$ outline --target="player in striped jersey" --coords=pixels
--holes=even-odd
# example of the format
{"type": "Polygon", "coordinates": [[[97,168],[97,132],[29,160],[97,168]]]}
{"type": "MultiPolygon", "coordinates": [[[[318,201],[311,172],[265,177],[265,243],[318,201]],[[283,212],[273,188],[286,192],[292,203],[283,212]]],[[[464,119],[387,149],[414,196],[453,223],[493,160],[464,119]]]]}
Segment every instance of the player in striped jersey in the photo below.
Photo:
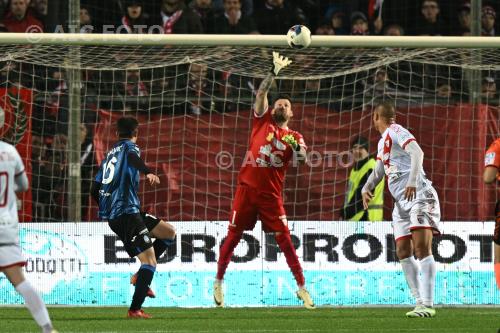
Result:
{"type": "Polygon", "coordinates": [[[373,197],[372,191],[386,173],[389,189],[395,201],[393,213],[393,226],[396,242],[396,251],[404,272],[407,282],[416,301],[415,309],[407,313],[407,317],[435,317],[435,309],[433,308],[436,267],[432,251],[432,236],[440,234],[439,226],[440,218],[440,207],[437,194],[431,183],[427,178],[423,169],[423,153],[414,136],[406,129],[395,122],[395,108],[391,103],[383,102],[374,109],[373,123],[375,128],[382,134],[378,146],[377,165],[362,190],[364,208],[368,209],[368,204],[373,197]],[[419,259],[420,267],[415,259],[414,255],[419,259]],[[419,271],[422,275],[419,281],[419,271]]]}
{"type": "Polygon", "coordinates": [[[130,257],[137,257],[141,263],[139,270],[130,280],[135,286],[135,290],[130,307],[127,314],[128,318],[152,318],[142,310],[142,305],[146,296],[155,297],[149,286],[153,278],[158,258],[173,241],[175,234],[175,229],[170,224],[155,217],[140,211],[140,203],[138,195],[140,173],[144,174],[149,184],[154,186],[160,183],[159,177],[148,168],[140,156],[140,150],[136,143],[138,138],[138,121],[131,117],[122,117],[117,122],[117,135],[119,139],[105,156],[96,177],[91,190],[92,196],[99,205],[99,218],[107,220],[110,227],[123,243],[125,249],[130,257]],[[157,238],[153,243],[151,237],[157,238]]]}

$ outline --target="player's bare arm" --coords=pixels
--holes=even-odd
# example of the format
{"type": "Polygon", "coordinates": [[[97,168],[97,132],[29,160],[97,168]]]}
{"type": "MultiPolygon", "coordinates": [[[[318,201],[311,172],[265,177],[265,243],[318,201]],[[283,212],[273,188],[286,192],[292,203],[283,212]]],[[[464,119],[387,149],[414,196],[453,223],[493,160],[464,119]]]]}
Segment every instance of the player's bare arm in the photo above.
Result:
{"type": "Polygon", "coordinates": [[[269,105],[267,96],[268,92],[272,85],[274,81],[274,77],[277,76],[280,71],[281,70],[293,62],[287,58],[282,56],[277,52],[273,52],[273,64],[269,74],[267,75],[261,83],[257,92],[254,110],[257,115],[261,115],[268,109],[269,105]]]}
{"type": "Polygon", "coordinates": [[[483,179],[484,183],[489,184],[491,184],[496,181],[498,170],[495,166],[486,166],[483,173],[483,179]]]}
{"type": "Polygon", "coordinates": [[[362,193],[363,205],[364,209],[367,210],[370,202],[373,198],[373,194],[372,191],[379,182],[383,179],[384,173],[384,166],[382,160],[377,160],[374,170],[371,173],[362,189],[362,193]]]}
{"type": "Polygon", "coordinates": [[[257,115],[261,115],[267,110],[269,105],[267,95],[270,88],[274,80],[274,77],[270,72],[264,79],[261,83],[257,92],[254,106],[254,110],[257,115]]]}
{"type": "Polygon", "coordinates": [[[412,141],[406,145],[405,150],[410,155],[411,161],[411,167],[408,181],[406,186],[404,198],[409,201],[415,200],[416,196],[416,189],[417,177],[421,174],[423,167],[423,160],[424,154],[422,150],[416,141],[412,141]]]}

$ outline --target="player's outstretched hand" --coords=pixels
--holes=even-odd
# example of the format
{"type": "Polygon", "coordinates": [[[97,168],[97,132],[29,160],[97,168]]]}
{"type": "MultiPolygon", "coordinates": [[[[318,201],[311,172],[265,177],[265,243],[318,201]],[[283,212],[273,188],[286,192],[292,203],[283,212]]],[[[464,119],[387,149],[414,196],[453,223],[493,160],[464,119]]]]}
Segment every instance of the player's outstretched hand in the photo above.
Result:
{"type": "Polygon", "coordinates": [[[416,198],[416,187],[411,186],[407,186],[405,190],[405,194],[404,197],[407,201],[411,201],[416,198]]]}
{"type": "Polygon", "coordinates": [[[151,186],[153,186],[157,184],[160,184],[160,180],[159,177],[154,174],[150,173],[151,174],[147,174],[146,177],[149,182],[151,186]]]}
{"type": "Polygon", "coordinates": [[[279,71],[292,63],[292,60],[290,60],[286,57],[282,56],[277,52],[273,52],[273,65],[271,71],[271,73],[275,75],[275,76],[278,75],[279,71]]]}
{"type": "Polygon", "coordinates": [[[366,191],[368,192],[362,192],[363,206],[366,211],[368,208],[369,203],[373,198],[373,193],[370,191],[366,191]]]}

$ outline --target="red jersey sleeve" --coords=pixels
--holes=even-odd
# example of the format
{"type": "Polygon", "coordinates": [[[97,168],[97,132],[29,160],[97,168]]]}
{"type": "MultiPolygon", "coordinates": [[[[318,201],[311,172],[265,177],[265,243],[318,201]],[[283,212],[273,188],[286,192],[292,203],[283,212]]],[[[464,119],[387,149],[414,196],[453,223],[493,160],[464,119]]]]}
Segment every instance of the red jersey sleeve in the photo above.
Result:
{"type": "Polygon", "coordinates": [[[261,120],[270,118],[270,114],[271,114],[269,106],[268,108],[263,114],[259,115],[256,112],[254,108],[253,111],[253,115],[254,121],[257,120],[261,120]]]}
{"type": "Polygon", "coordinates": [[[499,138],[492,143],[489,148],[486,152],[484,160],[484,166],[486,167],[491,166],[495,167],[500,170],[500,138],[499,138]]]}

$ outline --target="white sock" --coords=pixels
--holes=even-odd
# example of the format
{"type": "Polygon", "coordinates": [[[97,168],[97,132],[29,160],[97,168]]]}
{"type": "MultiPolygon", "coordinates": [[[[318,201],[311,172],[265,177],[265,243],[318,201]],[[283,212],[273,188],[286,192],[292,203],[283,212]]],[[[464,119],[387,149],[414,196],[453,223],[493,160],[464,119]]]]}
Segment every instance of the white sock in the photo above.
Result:
{"type": "Polygon", "coordinates": [[[422,300],[420,295],[419,276],[419,268],[417,262],[412,255],[410,257],[400,260],[402,267],[407,283],[410,288],[412,296],[415,298],[417,305],[422,304],[422,300]]]}
{"type": "Polygon", "coordinates": [[[15,289],[21,294],[25,301],[26,306],[32,315],[34,319],[40,327],[45,328],[49,326],[52,328],[52,326],[47,309],[42,299],[27,280],[25,280],[19,284],[15,289]]]}
{"type": "Polygon", "coordinates": [[[420,261],[422,275],[421,278],[421,290],[423,305],[430,307],[434,306],[433,305],[436,274],[436,266],[435,261],[433,255],[430,255],[420,261]]]}

